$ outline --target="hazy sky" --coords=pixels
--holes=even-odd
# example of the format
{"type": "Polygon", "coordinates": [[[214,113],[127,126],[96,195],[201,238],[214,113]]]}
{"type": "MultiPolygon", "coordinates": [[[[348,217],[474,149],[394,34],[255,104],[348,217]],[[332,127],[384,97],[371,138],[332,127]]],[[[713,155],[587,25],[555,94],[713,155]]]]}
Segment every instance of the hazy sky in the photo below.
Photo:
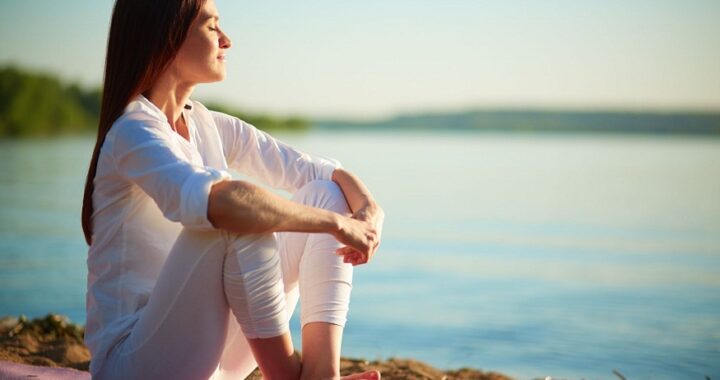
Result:
{"type": "MultiPolygon", "coordinates": [[[[406,111],[457,109],[473,107],[529,107],[627,109],[720,109],[720,1],[714,0],[569,0],[565,1],[539,0],[381,0],[345,1],[332,0],[270,1],[217,0],[222,26],[234,41],[228,57],[228,78],[222,83],[199,86],[195,98],[218,100],[245,109],[311,116],[344,116],[370,118],[406,111]]],[[[113,0],[1,0],[0,5],[0,64],[12,62],[60,74],[63,78],[93,85],[101,82],[106,40],[113,0]]]]}

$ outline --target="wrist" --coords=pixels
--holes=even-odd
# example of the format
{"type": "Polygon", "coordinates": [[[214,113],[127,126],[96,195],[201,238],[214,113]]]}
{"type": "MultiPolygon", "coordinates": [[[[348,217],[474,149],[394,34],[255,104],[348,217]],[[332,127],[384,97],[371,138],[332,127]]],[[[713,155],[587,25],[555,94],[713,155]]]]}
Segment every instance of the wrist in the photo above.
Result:
{"type": "Polygon", "coordinates": [[[328,212],[330,217],[328,227],[329,231],[328,232],[333,235],[338,236],[336,235],[340,234],[343,229],[343,221],[341,215],[338,214],[333,212],[328,212]]]}

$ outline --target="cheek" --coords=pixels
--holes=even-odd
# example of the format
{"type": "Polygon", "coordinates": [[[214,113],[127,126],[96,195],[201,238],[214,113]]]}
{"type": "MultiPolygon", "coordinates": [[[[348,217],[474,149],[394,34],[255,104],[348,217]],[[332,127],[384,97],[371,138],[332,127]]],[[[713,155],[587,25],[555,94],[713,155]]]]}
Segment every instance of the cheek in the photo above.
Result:
{"type": "Polygon", "coordinates": [[[220,80],[223,78],[216,78],[218,48],[217,47],[217,41],[213,41],[205,36],[196,34],[188,37],[176,56],[175,65],[180,76],[185,79],[196,82],[202,82],[220,80]]]}
{"type": "Polygon", "coordinates": [[[196,44],[193,40],[187,39],[183,44],[178,53],[176,57],[176,60],[179,65],[183,66],[191,63],[195,54],[194,53],[196,50],[196,44]]]}
{"type": "Polygon", "coordinates": [[[205,40],[195,44],[194,50],[191,50],[191,53],[197,61],[207,64],[209,62],[214,62],[217,56],[217,50],[214,45],[212,41],[205,40]]]}
{"type": "Polygon", "coordinates": [[[179,52],[185,54],[188,58],[197,57],[201,57],[211,53],[214,45],[212,41],[205,36],[196,34],[188,36],[188,37],[181,48],[179,52]]]}

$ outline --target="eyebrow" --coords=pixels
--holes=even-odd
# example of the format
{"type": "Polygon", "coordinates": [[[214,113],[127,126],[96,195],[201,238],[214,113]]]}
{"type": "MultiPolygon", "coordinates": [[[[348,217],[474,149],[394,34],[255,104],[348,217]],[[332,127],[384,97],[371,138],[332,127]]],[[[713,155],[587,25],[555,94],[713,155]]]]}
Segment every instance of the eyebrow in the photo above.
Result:
{"type": "Polygon", "coordinates": [[[207,21],[209,19],[215,19],[217,21],[219,20],[219,16],[217,15],[208,15],[202,19],[204,20],[202,21],[207,21]]]}

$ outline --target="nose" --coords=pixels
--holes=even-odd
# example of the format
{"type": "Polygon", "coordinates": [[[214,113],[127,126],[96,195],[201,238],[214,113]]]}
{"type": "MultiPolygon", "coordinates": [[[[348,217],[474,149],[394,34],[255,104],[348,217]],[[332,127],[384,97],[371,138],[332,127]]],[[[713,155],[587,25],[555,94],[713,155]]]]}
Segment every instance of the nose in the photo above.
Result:
{"type": "Polygon", "coordinates": [[[220,35],[219,44],[220,48],[227,49],[231,47],[232,43],[229,37],[229,36],[226,35],[224,31],[220,30],[220,35]]]}

